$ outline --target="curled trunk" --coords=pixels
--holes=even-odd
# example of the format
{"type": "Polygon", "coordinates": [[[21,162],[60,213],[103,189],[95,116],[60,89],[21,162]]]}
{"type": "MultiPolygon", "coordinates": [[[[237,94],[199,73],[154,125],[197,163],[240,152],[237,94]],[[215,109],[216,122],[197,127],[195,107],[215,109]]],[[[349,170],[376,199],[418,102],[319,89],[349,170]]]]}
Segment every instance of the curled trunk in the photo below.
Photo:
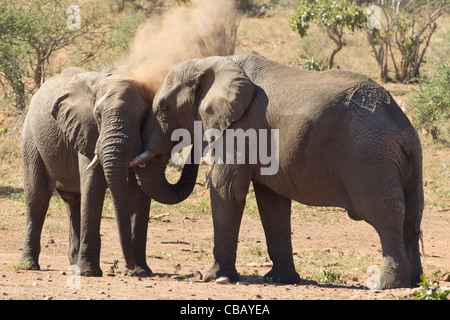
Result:
{"type": "Polygon", "coordinates": [[[170,155],[163,155],[159,154],[155,158],[148,162],[147,162],[145,167],[136,167],[134,168],[138,182],[141,187],[148,196],[157,201],[164,204],[176,204],[186,199],[191,193],[195,185],[198,171],[198,164],[185,164],[182,171],[179,181],[174,184],[168,182],[165,175],[166,168],[169,161],[170,155]]]}

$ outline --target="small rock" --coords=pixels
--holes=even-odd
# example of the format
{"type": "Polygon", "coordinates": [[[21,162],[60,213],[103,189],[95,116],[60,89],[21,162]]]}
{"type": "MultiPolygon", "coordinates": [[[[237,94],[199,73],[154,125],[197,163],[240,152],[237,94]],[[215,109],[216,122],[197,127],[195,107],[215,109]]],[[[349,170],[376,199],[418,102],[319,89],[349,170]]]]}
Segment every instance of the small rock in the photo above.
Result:
{"type": "Polygon", "coordinates": [[[262,264],[255,262],[250,262],[252,263],[248,263],[247,266],[250,267],[262,267],[262,264]]]}
{"type": "Polygon", "coordinates": [[[222,276],[215,280],[216,283],[221,284],[226,284],[230,283],[230,279],[228,277],[224,276],[222,276]]]}
{"type": "Polygon", "coordinates": [[[39,283],[36,282],[32,283],[32,286],[37,286],[38,284],[39,283]]]}
{"type": "Polygon", "coordinates": [[[64,271],[60,271],[59,274],[62,275],[66,275],[66,272],[64,271]]]}
{"type": "Polygon", "coordinates": [[[98,291],[98,294],[105,294],[105,292],[103,291],[98,291]]]}
{"type": "Polygon", "coordinates": [[[49,296],[45,299],[48,300],[53,300],[53,297],[51,296],[49,296]]]}
{"type": "Polygon", "coordinates": [[[450,282],[450,273],[448,273],[444,275],[443,274],[442,279],[443,281],[450,282]]]}

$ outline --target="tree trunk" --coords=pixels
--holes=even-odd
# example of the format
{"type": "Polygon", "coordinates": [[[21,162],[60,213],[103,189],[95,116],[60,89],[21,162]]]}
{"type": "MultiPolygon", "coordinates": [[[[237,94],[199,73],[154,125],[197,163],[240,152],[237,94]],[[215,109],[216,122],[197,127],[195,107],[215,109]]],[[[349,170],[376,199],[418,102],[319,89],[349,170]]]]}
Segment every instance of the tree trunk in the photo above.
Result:
{"type": "Polygon", "coordinates": [[[34,71],[34,81],[36,89],[37,89],[41,86],[43,71],[44,67],[45,59],[42,58],[39,52],[37,52],[37,64],[34,71]]]}

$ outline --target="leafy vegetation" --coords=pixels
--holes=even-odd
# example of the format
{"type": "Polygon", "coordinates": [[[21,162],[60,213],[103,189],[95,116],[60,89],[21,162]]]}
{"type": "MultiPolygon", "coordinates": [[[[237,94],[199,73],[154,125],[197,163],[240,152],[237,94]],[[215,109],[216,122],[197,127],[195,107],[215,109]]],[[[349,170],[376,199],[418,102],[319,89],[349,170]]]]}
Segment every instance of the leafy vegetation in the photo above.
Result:
{"type": "Polygon", "coordinates": [[[29,261],[24,261],[20,263],[14,263],[8,266],[17,270],[29,270],[31,267],[31,262],[29,261]]]}
{"type": "Polygon", "coordinates": [[[290,16],[290,27],[299,34],[302,38],[306,36],[310,27],[310,23],[314,21],[325,29],[328,36],[335,44],[336,46],[332,51],[329,57],[328,64],[328,68],[332,69],[334,65],[334,57],[343,47],[343,43],[344,29],[348,29],[352,31],[362,29],[367,20],[367,17],[360,6],[355,6],[350,8],[351,2],[347,0],[301,0],[299,4],[299,9],[290,16]]]}
{"type": "Polygon", "coordinates": [[[420,287],[418,290],[414,291],[413,295],[415,300],[447,300],[450,294],[450,290],[446,290],[442,291],[439,284],[439,281],[435,280],[427,280],[426,274],[422,274],[421,277],[422,282],[419,283],[420,287]]]}
{"type": "Polygon", "coordinates": [[[438,63],[433,71],[425,78],[419,80],[421,86],[412,92],[409,103],[413,116],[414,122],[417,128],[422,128],[426,134],[430,133],[434,140],[443,139],[448,142],[450,135],[450,129],[448,123],[450,116],[450,65],[447,63],[438,63]]]}
{"type": "Polygon", "coordinates": [[[98,44],[93,39],[101,27],[102,18],[105,14],[105,8],[101,6],[99,2],[87,2],[83,5],[77,6],[71,6],[72,2],[68,0],[23,0],[17,1],[5,0],[0,10],[0,52],[1,56],[0,63],[0,82],[5,89],[7,83],[14,94],[16,108],[24,110],[26,101],[25,97],[27,92],[32,92],[44,82],[48,73],[50,57],[57,51],[70,45],[75,45],[80,37],[89,35],[91,39],[90,46],[86,48],[78,48],[79,59],[87,61],[92,59],[99,49],[98,44]],[[32,88],[27,88],[26,78],[31,78],[33,82],[32,88]],[[83,20],[79,17],[83,11],[83,20]]]}
{"type": "Polygon", "coordinates": [[[387,0],[380,3],[369,7],[371,12],[370,17],[373,21],[373,25],[368,25],[362,29],[371,47],[379,69],[379,76],[385,82],[391,80],[389,73],[389,64],[392,64],[395,74],[395,80],[402,82],[407,82],[420,76],[420,69],[425,60],[425,55],[429,46],[431,39],[438,27],[437,21],[450,7],[450,6],[445,0],[435,1],[411,1],[403,2],[396,0],[387,0]]]}

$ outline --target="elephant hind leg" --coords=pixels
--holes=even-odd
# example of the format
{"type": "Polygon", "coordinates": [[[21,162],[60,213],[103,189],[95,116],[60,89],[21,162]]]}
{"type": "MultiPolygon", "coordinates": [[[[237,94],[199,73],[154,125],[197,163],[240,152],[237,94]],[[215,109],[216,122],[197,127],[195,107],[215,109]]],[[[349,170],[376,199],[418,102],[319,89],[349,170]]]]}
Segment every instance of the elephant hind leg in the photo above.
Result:
{"type": "Polygon", "coordinates": [[[26,208],[26,214],[27,224],[26,233],[22,249],[22,256],[20,260],[21,263],[26,262],[30,263],[30,269],[40,270],[38,261],[41,248],[40,244],[41,234],[45,217],[47,211],[54,187],[54,182],[49,177],[44,163],[37,150],[26,143],[22,146],[24,151],[23,157],[24,177],[24,193],[26,208]]]}
{"type": "Polygon", "coordinates": [[[423,197],[411,193],[407,188],[404,193],[405,197],[405,221],[403,230],[404,234],[404,239],[406,250],[411,266],[411,286],[416,287],[420,281],[420,277],[423,272],[420,255],[420,245],[422,234],[420,229],[423,207],[423,197]]]}
{"type": "Polygon", "coordinates": [[[407,254],[404,235],[405,207],[403,196],[399,196],[398,199],[393,199],[391,194],[391,200],[388,200],[387,197],[381,197],[383,203],[372,204],[370,214],[366,215],[370,217],[367,221],[375,228],[380,238],[382,247],[383,259],[383,272],[379,280],[374,286],[379,289],[405,288],[410,287],[411,264],[407,254]]]}

